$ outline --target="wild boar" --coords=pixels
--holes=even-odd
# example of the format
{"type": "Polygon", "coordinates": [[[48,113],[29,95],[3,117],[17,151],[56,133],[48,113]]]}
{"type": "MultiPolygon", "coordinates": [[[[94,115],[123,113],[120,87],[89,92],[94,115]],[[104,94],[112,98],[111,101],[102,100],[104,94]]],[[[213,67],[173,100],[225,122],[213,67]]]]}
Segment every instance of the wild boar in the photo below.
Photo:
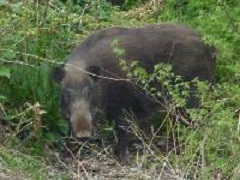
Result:
{"type": "MultiPolygon", "coordinates": [[[[172,65],[174,73],[182,76],[185,80],[189,81],[197,77],[201,80],[213,81],[214,77],[215,62],[214,49],[203,43],[201,37],[198,32],[185,25],[167,23],[156,25],[150,25],[139,28],[125,28],[115,27],[99,30],[92,34],[85,40],[72,52],[67,60],[64,68],[55,68],[54,73],[54,77],[56,81],[61,83],[62,88],[61,97],[61,110],[65,118],[69,120],[73,135],[80,138],[85,137],[90,137],[93,129],[94,116],[97,110],[101,110],[107,118],[114,120],[118,137],[118,143],[116,149],[117,154],[120,158],[124,156],[128,145],[131,138],[130,134],[126,131],[128,124],[125,120],[125,116],[123,110],[133,113],[137,120],[138,126],[151,126],[150,119],[160,107],[157,103],[152,101],[135,87],[134,84],[124,79],[126,74],[119,65],[119,60],[117,55],[113,51],[112,42],[117,39],[121,48],[125,50],[122,58],[129,64],[134,60],[139,61],[139,64],[147,70],[151,71],[154,65],[160,63],[166,63],[172,65]]],[[[197,103],[190,98],[189,107],[195,107],[197,103]]]]}

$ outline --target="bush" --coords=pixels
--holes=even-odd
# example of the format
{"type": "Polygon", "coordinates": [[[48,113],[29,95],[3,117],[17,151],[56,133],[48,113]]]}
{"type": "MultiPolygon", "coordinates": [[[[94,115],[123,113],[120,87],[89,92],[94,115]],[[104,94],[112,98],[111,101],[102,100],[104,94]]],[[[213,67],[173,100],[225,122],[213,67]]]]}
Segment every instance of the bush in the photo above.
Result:
{"type": "MultiPolygon", "coordinates": [[[[23,122],[22,127],[33,123],[27,120],[34,115],[32,114],[25,114],[21,116],[15,115],[21,113],[24,105],[26,103],[33,105],[38,102],[47,113],[42,115],[41,124],[39,128],[38,139],[44,138],[44,137],[50,141],[59,141],[57,133],[65,133],[67,128],[63,124],[63,120],[58,114],[58,89],[53,83],[51,79],[51,68],[54,61],[59,62],[64,58],[70,49],[75,36],[65,24],[68,19],[63,16],[58,16],[59,13],[54,8],[37,5],[26,2],[16,2],[14,5],[6,2],[0,6],[5,11],[1,11],[1,23],[2,33],[0,38],[1,46],[0,52],[1,56],[1,74],[5,76],[5,79],[1,78],[1,85],[0,94],[5,97],[5,101],[1,101],[6,108],[7,117],[1,117],[10,122],[15,123],[22,119],[23,122]],[[51,15],[47,17],[46,11],[50,13],[51,15]],[[41,132],[52,133],[48,135],[41,132]]],[[[30,126],[26,128],[30,134],[34,127],[30,126]]]]}

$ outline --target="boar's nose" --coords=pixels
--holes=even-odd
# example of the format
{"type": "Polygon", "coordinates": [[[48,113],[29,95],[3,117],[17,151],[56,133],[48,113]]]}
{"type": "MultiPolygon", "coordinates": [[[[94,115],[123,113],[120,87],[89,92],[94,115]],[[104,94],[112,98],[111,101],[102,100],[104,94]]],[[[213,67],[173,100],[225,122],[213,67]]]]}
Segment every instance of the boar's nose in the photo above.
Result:
{"type": "Polygon", "coordinates": [[[73,136],[74,136],[78,138],[87,138],[91,137],[91,132],[92,126],[91,128],[92,124],[91,126],[92,119],[90,115],[86,115],[86,114],[84,115],[77,113],[73,115],[70,120],[73,136]]]}
{"type": "Polygon", "coordinates": [[[87,140],[85,139],[91,137],[91,131],[86,130],[82,130],[84,131],[77,132],[75,136],[78,138],[80,138],[84,140],[87,140]]]}

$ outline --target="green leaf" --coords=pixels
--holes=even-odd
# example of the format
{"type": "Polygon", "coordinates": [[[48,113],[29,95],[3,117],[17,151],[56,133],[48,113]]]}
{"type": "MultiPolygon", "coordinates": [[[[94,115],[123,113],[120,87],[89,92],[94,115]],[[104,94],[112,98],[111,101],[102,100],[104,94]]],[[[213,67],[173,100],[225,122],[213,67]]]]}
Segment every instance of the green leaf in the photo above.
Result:
{"type": "Polygon", "coordinates": [[[127,78],[132,78],[132,73],[128,72],[130,73],[127,73],[127,78]]]}
{"type": "Polygon", "coordinates": [[[7,51],[3,53],[3,57],[9,60],[14,60],[12,59],[16,58],[17,55],[16,52],[15,52],[11,50],[9,51],[7,51]]]}
{"type": "Polygon", "coordinates": [[[12,121],[18,117],[18,115],[6,115],[5,117],[4,115],[4,120],[8,121],[12,121]]]}
{"type": "Polygon", "coordinates": [[[132,68],[138,66],[139,62],[140,61],[132,61],[131,65],[129,66],[132,68]]]}
{"type": "Polygon", "coordinates": [[[20,12],[21,10],[22,2],[17,2],[19,3],[11,4],[10,6],[12,11],[15,12],[20,12]]]}
{"type": "Polygon", "coordinates": [[[0,0],[0,7],[8,4],[9,3],[5,0],[0,0]]]}
{"type": "Polygon", "coordinates": [[[7,77],[9,80],[11,75],[10,68],[8,67],[0,67],[0,77],[7,77]]]}
{"type": "Polygon", "coordinates": [[[122,67],[126,66],[126,61],[121,59],[120,59],[119,63],[120,67],[122,67]]]}
{"type": "Polygon", "coordinates": [[[7,100],[7,97],[2,95],[0,95],[0,101],[4,101],[7,100]]]}

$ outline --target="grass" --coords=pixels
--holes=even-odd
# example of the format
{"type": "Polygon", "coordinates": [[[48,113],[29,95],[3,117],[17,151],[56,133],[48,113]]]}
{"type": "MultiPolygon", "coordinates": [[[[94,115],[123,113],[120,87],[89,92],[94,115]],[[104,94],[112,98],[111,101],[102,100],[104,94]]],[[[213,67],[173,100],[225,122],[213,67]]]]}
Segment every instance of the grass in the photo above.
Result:
{"type": "Polygon", "coordinates": [[[44,179],[67,179],[66,172],[65,174],[51,166],[46,163],[43,157],[37,157],[30,155],[26,154],[15,148],[11,148],[11,149],[4,146],[0,146],[0,156],[2,167],[3,165],[2,170],[6,170],[6,176],[9,176],[9,179],[20,179],[18,180],[31,179],[37,180],[44,179]]]}

